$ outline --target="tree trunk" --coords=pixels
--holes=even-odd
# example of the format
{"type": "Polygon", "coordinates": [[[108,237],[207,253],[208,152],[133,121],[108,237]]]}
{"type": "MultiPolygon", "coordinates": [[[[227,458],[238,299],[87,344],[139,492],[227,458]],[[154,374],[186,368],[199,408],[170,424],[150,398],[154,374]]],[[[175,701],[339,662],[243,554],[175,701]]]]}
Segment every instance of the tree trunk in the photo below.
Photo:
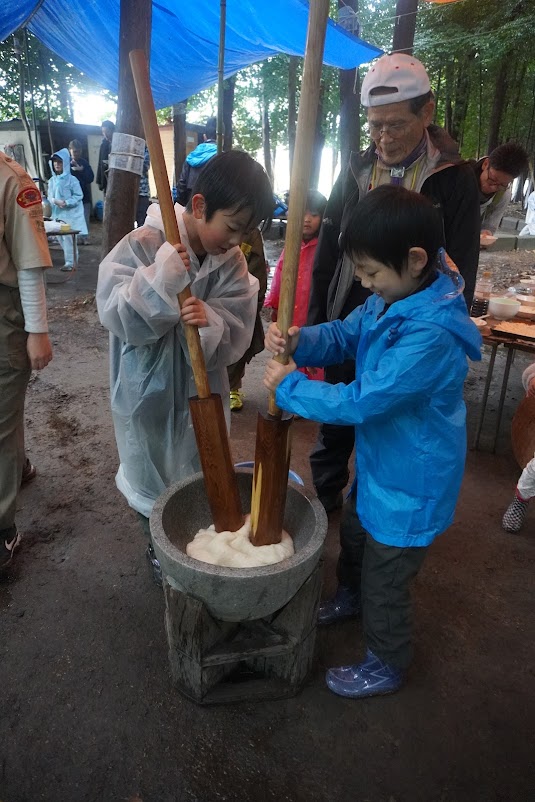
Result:
{"type": "Polygon", "coordinates": [[[439,69],[437,80],[436,90],[434,94],[435,104],[433,123],[437,123],[439,118],[439,114],[438,110],[441,97],[441,92],[442,70],[442,64],[439,69]]]}
{"type": "MultiPolygon", "coordinates": [[[[339,134],[339,139],[341,170],[347,164],[351,151],[360,151],[360,136],[361,132],[360,121],[360,79],[358,69],[339,70],[340,113],[339,134]]],[[[339,14],[339,22],[341,10],[348,8],[353,10],[356,14],[358,10],[358,0],[338,0],[339,14]]],[[[358,22],[352,14],[348,18],[352,23],[351,32],[358,34],[358,22]]]]}
{"type": "MultiPolygon", "coordinates": [[[[120,13],[119,70],[119,86],[116,131],[143,138],[143,127],[129,60],[129,52],[134,49],[144,50],[149,59],[150,50],[152,11],[152,0],[121,0],[120,13]]],[[[133,229],[139,192],[139,175],[129,172],[112,168],[109,172],[108,186],[106,193],[102,249],[102,258],[128,233],[133,229]]]]}
{"type": "Polygon", "coordinates": [[[500,142],[500,130],[506,99],[508,84],[507,78],[510,59],[510,54],[506,54],[502,59],[498,68],[494,89],[493,100],[489,124],[489,132],[487,148],[487,153],[490,153],[500,142]]]}
{"type": "Polygon", "coordinates": [[[535,137],[533,137],[534,126],[535,118],[535,79],[534,79],[532,92],[531,93],[532,102],[531,107],[531,114],[529,127],[527,135],[524,142],[525,147],[528,153],[532,152],[535,137]]]}
{"type": "Polygon", "coordinates": [[[269,125],[269,112],[266,86],[262,78],[262,145],[264,152],[264,168],[273,187],[273,168],[271,162],[271,133],[269,125]]]}
{"type": "Polygon", "coordinates": [[[513,89],[511,101],[508,107],[508,112],[507,116],[508,126],[507,138],[517,139],[519,135],[518,126],[518,118],[520,105],[520,101],[522,89],[525,85],[526,74],[528,65],[526,60],[522,60],[520,64],[517,60],[517,67],[512,85],[513,89]]]}
{"type": "Polygon", "coordinates": [[[50,155],[55,151],[51,125],[51,118],[48,85],[48,66],[40,42],[38,42],[38,46],[39,58],[42,71],[44,92],[45,94],[45,101],[47,113],[47,126],[50,148],[50,155]]]}
{"type": "Polygon", "coordinates": [[[418,0],[397,0],[396,7],[396,15],[393,39],[393,51],[405,53],[411,55],[413,51],[414,38],[416,23],[416,17],[418,0]]]}
{"type": "Polygon", "coordinates": [[[457,78],[455,84],[455,93],[452,114],[451,135],[460,145],[461,143],[464,124],[468,108],[468,104],[470,91],[470,84],[471,68],[475,53],[468,53],[458,64],[457,71],[457,78]]]}
{"type": "Polygon", "coordinates": [[[272,185],[273,185],[273,174],[271,158],[270,127],[266,97],[264,92],[262,118],[262,132],[263,144],[264,166],[267,174],[272,185]]]}
{"type": "Polygon", "coordinates": [[[340,123],[339,127],[341,168],[343,169],[348,162],[351,151],[359,151],[361,130],[360,121],[360,79],[358,69],[352,70],[339,70],[340,99],[340,123]]]}
{"type": "MultiPolygon", "coordinates": [[[[19,74],[19,109],[24,129],[28,138],[34,166],[34,170],[39,170],[36,149],[36,144],[33,140],[26,112],[24,66],[22,55],[22,48],[20,40],[14,34],[14,53],[18,60],[19,74]]],[[[27,165],[22,165],[25,169],[27,165]]]]}
{"type": "Polygon", "coordinates": [[[174,160],[174,172],[173,185],[177,186],[181,172],[186,156],[186,123],[187,99],[172,106],[173,122],[174,160]]]}
{"type": "Polygon", "coordinates": [[[291,176],[295,147],[296,128],[297,118],[297,77],[298,57],[294,56],[289,56],[288,86],[288,132],[289,160],[290,174],[291,176]]]}
{"type": "Polygon", "coordinates": [[[224,82],[223,101],[223,124],[224,128],[223,151],[228,151],[232,149],[233,141],[233,117],[236,77],[235,75],[224,82]]]}
{"type": "Polygon", "coordinates": [[[454,61],[451,59],[446,62],[445,79],[445,93],[444,116],[444,126],[446,131],[451,134],[452,128],[452,118],[453,114],[452,103],[452,94],[455,71],[455,66],[454,61]]]}
{"type": "Polygon", "coordinates": [[[309,184],[309,188],[317,189],[320,171],[322,154],[325,140],[325,136],[323,130],[324,124],[323,103],[325,87],[323,81],[321,81],[318,103],[318,108],[316,118],[314,141],[311,157],[311,164],[309,184]]]}
{"type": "Polygon", "coordinates": [[[483,107],[483,97],[482,74],[482,63],[480,57],[479,62],[478,85],[478,123],[477,121],[478,129],[478,140],[476,157],[477,159],[481,158],[482,127],[483,107]]]}
{"type": "Polygon", "coordinates": [[[66,80],[64,76],[60,76],[58,80],[58,91],[61,110],[66,112],[67,117],[68,121],[72,122],[73,118],[72,109],[69,93],[66,80]]]}

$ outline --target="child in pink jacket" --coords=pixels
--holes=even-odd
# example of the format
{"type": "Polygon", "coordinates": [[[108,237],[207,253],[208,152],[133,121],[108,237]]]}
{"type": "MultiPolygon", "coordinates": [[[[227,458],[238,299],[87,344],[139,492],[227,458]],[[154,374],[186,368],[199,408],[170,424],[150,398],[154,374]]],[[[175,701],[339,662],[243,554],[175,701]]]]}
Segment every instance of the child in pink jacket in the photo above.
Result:
{"type": "MultiPolygon", "coordinates": [[[[516,489],[514,498],[510,504],[503,518],[502,525],[505,531],[513,533],[519,532],[522,526],[527,513],[528,503],[531,498],[535,497],[535,454],[533,459],[528,462],[519,479],[516,489]]],[[[522,376],[522,380],[527,395],[535,398],[535,361],[532,365],[525,369],[522,376]]]]}
{"type": "MultiPolygon", "coordinates": [[[[306,325],[311,288],[313,264],[322,220],[327,200],[318,190],[309,190],[306,204],[296,290],[294,312],[291,325],[301,327],[306,325]]],[[[279,303],[284,252],[283,250],[277,263],[269,292],[263,306],[272,308],[272,321],[276,323],[279,303]]],[[[301,371],[311,378],[323,381],[323,369],[316,369],[302,368],[301,371]]]]}

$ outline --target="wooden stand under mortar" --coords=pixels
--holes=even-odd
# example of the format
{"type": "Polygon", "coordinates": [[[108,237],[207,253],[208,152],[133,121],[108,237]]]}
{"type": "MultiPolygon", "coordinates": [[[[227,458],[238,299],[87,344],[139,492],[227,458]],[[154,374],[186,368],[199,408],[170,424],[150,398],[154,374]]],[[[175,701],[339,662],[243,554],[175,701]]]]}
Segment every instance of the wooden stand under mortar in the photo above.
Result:
{"type": "Polygon", "coordinates": [[[213,617],[202,602],[173,588],[164,581],[166,607],[165,622],[169,647],[170,667],[174,683],[185,696],[200,704],[211,704],[287,698],[298,694],[311,669],[314,653],[316,619],[321,589],[321,565],[319,562],[312,574],[287,605],[267,618],[238,623],[222,621],[213,617]]]}

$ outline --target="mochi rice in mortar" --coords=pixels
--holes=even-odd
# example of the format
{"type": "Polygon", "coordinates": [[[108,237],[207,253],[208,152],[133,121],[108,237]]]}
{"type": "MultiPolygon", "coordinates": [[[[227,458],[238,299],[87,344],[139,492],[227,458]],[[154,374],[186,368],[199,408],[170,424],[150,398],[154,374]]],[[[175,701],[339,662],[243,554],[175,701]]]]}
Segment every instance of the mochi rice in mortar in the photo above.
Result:
{"type": "Polygon", "coordinates": [[[294,555],[294,547],[292,538],[283,530],[280,543],[260,546],[255,546],[250,540],[251,524],[249,515],[247,515],[243,526],[235,532],[216,532],[213,525],[206,529],[200,529],[191,542],[187,544],[186,549],[187,556],[203,562],[221,566],[239,568],[249,568],[270,565],[280,562],[294,555]]]}

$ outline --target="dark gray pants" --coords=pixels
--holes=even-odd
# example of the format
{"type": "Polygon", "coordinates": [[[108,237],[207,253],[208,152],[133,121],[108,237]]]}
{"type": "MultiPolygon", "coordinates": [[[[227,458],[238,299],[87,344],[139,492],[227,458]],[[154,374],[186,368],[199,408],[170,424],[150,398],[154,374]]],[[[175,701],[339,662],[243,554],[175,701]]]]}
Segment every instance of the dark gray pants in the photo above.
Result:
{"type": "MultiPolygon", "coordinates": [[[[318,438],[310,457],[310,464],[314,486],[319,497],[334,496],[345,488],[349,479],[349,473],[348,464],[353,450],[355,435],[353,426],[342,426],[323,423],[320,426],[318,438]]],[[[355,361],[347,361],[340,365],[328,366],[325,370],[325,381],[332,384],[342,383],[348,384],[355,380],[355,361]]]]}
{"type": "Polygon", "coordinates": [[[402,548],[381,544],[363,529],[355,509],[355,498],[352,494],[344,506],[340,528],[340,541],[341,549],[337,567],[338,583],[360,594],[362,605],[363,629],[366,645],[374,654],[387,663],[401,669],[407,669],[412,659],[412,608],[409,583],[417,575],[429,547],[410,547],[402,548]]]}

